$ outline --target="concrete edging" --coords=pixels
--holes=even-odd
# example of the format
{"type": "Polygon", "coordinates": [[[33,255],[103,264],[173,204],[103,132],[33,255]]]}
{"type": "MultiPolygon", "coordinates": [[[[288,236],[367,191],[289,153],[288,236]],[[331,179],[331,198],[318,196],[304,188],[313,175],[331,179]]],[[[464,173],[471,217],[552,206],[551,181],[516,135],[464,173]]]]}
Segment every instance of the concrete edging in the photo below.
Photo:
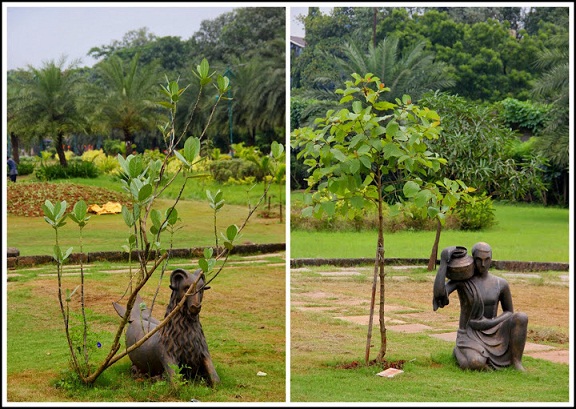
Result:
{"type": "MultiPolygon", "coordinates": [[[[121,251],[109,251],[105,252],[72,253],[69,257],[69,262],[74,263],[88,263],[100,261],[129,261],[129,254],[121,251]]],[[[27,267],[44,264],[55,263],[54,259],[51,255],[20,256],[18,250],[10,247],[7,258],[8,268],[27,267]]],[[[269,253],[286,250],[286,243],[272,243],[270,244],[247,244],[237,245],[232,249],[231,254],[246,254],[269,253]]],[[[179,257],[183,258],[190,257],[202,257],[205,247],[195,247],[197,248],[171,249],[169,252],[171,257],[179,257]]],[[[137,251],[133,251],[131,256],[133,261],[138,259],[137,251]]]]}
{"type": "MultiPolygon", "coordinates": [[[[491,267],[497,270],[503,270],[521,272],[550,271],[569,271],[569,263],[549,262],[514,261],[492,260],[491,267]]],[[[299,259],[290,259],[290,268],[296,268],[308,266],[333,265],[343,267],[351,267],[361,265],[374,265],[374,258],[340,258],[334,259],[312,258],[303,258],[299,259]]],[[[429,260],[421,258],[385,258],[385,265],[418,265],[427,266],[429,260]]],[[[439,259],[436,264],[439,265],[439,259]]]]}

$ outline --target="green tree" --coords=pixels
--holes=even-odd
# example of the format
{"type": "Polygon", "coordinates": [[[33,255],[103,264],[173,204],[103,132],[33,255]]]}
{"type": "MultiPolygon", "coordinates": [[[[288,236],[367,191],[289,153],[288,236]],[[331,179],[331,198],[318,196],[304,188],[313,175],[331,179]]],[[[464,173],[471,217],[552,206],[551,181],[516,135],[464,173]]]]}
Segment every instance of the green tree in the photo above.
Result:
{"type": "Polygon", "coordinates": [[[29,66],[30,75],[23,85],[23,94],[19,111],[22,115],[20,120],[25,120],[31,125],[36,135],[49,135],[53,137],[53,141],[61,165],[67,167],[67,162],[63,148],[65,136],[73,132],[83,129],[83,118],[76,106],[82,89],[81,77],[75,69],[77,63],[73,62],[66,67],[66,58],[62,57],[57,63],[53,60],[47,62],[40,68],[29,66]]]}
{"type": "Polygon", "coordinates": [[[116,130],[121,132],[126,146],[126,155],[131,155],[133,148],[134,138],[136,131],[152,131],[156,129],[156,123],[159,116],[159,111],[154,101],[158,95],[158,85],[160,81],[154,64],[143,65],[139,63],[138,53],[128,64],[124,63],[120,57],[113,55],[100,63],[96,66],[97,80],[88,90],[84,108],[93,112],[93,120],[99,124],[103,131],[111,132],[116,130]]]}
{"type": "Polygon", "coordinates": [[[124,35],[122,40],[114,40],[108,45],[97,46],[93,47],[88,51],[88,55],[95,59],[103,58],[107,58],[115,54],[131,49],[138,49],[148,44],[157,38],[154,34],[150,32],[148,27],[142,27],[138,29],[129,31],[124,35]]]}
{"type": "Polygon", "coordinates": [[[467,186],[473,186],[480,193],[484,192],[496,199],[520,201],[530,192],[534,192],[540,197],[546,189],[541,177],[543,160],[542,156],[534,155],[524,158],[519,162],[514,159],[513,152],[518,141],[518,134],[502,123],[504,122],[490,104],[479,105],[460,97],[441,92],[427,94],[421,99],[420,103],[436,111],[442,117],[443,137],[429,142],[431,150],[441,153],[450,165],[442,168],[439,173],[440,178],[461,179],[467,186]]]}
{"type": "Polygon", "coordinates": [[[551,39],[550,47],[541,51],[535,63],[539,68],[545,70],[543,75],[536,81],[532,94],[538,99],[551,104],[551,109],[544,129],[538,138],[536,147],[548,159],[551,166],[561,172],[560,180],[562,192],[562,202],[567,205],[568,189],[568,176],[570,159],[569,151],[569,42],[568,32],[555,34],[551,39]]]}
{"type": "Polygon", "coordinates": [[[28,74],[26,71],[22,70],[17,71],[9,71],[7,74],[7,102],[6,106],[7,132],[10,138],[10,145],[12,149],[12,157],[16,163],[19,163],[19,151],[20,143],[24,135],[29,135],[32,133],[25,129],[29,126],[28,119],[24,111],[22,110],[24,83],[28,74]]]}
{"type": "Polygon", "coordinates": [[[253,50],[247,54],[247,63],[242,63],[240,59],[233,65],[237,67],[234,74],[232,89],[234,97],[234,116],[235,124],[245,129],[250,138],[247,142],[251,145],[259,145],[263,151],[268,152],[272,140],[282,141],[285,136],[286,102],[285,69],[285,43],[283,39],[277,38],[264,43],[259,50],[253,50]],[[272,139],[263,140],[266,135],[272,139]]]}
{"type": "Polygon", "coordinates": [[[385,288],[384,230],[383,226],[385,195],[396,188],[394,184],[387,185],[389,174],[396,174],[402,182],[400,201],[394,208],[398,211],[402,210],[402,203],[414,202],[418,208],[426,208],[431,218],[444,211],[442,203],[437,200],[438,187],[437,183],[427,183],[421,176],[438,172],[445,160],[428,149],[425,141],[437,139],[440,133],[440,118],[436,112],[413,104],[411,98],[405,95],[394,103],[382,100],[381,95],[389,90],[377,77],[367,73],[365,77],[353,73],[354,81],[346,81],[346,89],[335,91],[342,96],[340,103],[352,103],[351,109],[329,110],[325,117],[316,119],[314,128],[308,127],[295,129],[292,133],[292,147],[300,149],[298,156],[304,159],[304,163],[309,169],[307,207],[303,210],[304,215],[321,217],[324,213],[330,216],[337,212],[351,214],[364,211],[369,204],[376,206],[379,221],[372,292],[372,299],[365,360],[368,366],[374,302],[378,279],[380,283],[379,321],[381,346],[376,360],[380,362],[385,358],[387,342],[384,318],[385,288]]]}

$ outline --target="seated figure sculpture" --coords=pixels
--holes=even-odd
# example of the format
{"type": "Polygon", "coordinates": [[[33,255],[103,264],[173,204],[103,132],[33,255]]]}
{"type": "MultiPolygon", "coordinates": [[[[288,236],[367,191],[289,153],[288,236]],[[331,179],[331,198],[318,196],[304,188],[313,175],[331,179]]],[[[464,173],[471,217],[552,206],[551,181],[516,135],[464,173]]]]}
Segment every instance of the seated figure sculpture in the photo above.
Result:
{"type": "Polygon", "coordinates": [[[508,282],[504,279],[488,273],[492,257],[492,248],[486,243],[480,242],[473,245],[471,258],[467,253],[466,247],[454,246],[445,248],[441,254],[440,264],[434,284],[433,301],[434,311],[449,304],[448,296],[456,290],[458,294],[461,308],[456,343],[453,353],[461,369],[488,370],[512,366],[523,372],[522,357],[526,341],[528,318],[524,312],[514,312],[511,293],[508,282]],[[498,316],[499,304],[503,312],[498,316]]]}

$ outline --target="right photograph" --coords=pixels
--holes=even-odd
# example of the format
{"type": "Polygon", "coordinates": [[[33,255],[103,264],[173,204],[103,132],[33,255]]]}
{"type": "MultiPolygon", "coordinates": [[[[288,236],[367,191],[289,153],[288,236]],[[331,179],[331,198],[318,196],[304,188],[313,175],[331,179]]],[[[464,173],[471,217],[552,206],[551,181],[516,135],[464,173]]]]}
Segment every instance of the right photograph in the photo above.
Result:
{"type": "Polygon", "coordinates": [[[573,223],[573,154],[569,135],[573,132],[573,97],[568,88],[573,59],[569,34],[573,29],[573,3],[557,3],[555,7],[503,3],[497,6],[395,7],[289,7],[290,29],[290,312],[290,402],[438,404],[445,402],[479,404],[490,402],[573,404],[572,367],[574,256],[570,240],[573,223]]]}

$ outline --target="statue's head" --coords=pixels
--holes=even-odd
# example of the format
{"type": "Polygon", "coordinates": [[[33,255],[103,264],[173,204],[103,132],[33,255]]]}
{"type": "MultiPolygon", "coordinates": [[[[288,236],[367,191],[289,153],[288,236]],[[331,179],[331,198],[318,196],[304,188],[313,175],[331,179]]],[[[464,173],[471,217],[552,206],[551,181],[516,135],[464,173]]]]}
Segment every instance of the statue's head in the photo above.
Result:
{"type": "Polygon", "coordinates": [[[474,260],[474,264],[476,269],[478,273],[483,273],[487,272],[490,266],[492,258],[492,251],[491,246],[484,242],[477,242],[472,248],[472,255],[474,260]]]}
{"type": "Polygon", "coordinates": [[[172,272],[170,279],[170,287],[172,291],[171,302],[169,303],[178,303],[190,288],[190,287],[194,287],[188,296],[184,308],[192,314],[199,314],[201,307],[204,290],[210,288],[205,286],[205,281],[203,272],[200,268],[192,274],[183,269],[177,269],[172,272]]]}

